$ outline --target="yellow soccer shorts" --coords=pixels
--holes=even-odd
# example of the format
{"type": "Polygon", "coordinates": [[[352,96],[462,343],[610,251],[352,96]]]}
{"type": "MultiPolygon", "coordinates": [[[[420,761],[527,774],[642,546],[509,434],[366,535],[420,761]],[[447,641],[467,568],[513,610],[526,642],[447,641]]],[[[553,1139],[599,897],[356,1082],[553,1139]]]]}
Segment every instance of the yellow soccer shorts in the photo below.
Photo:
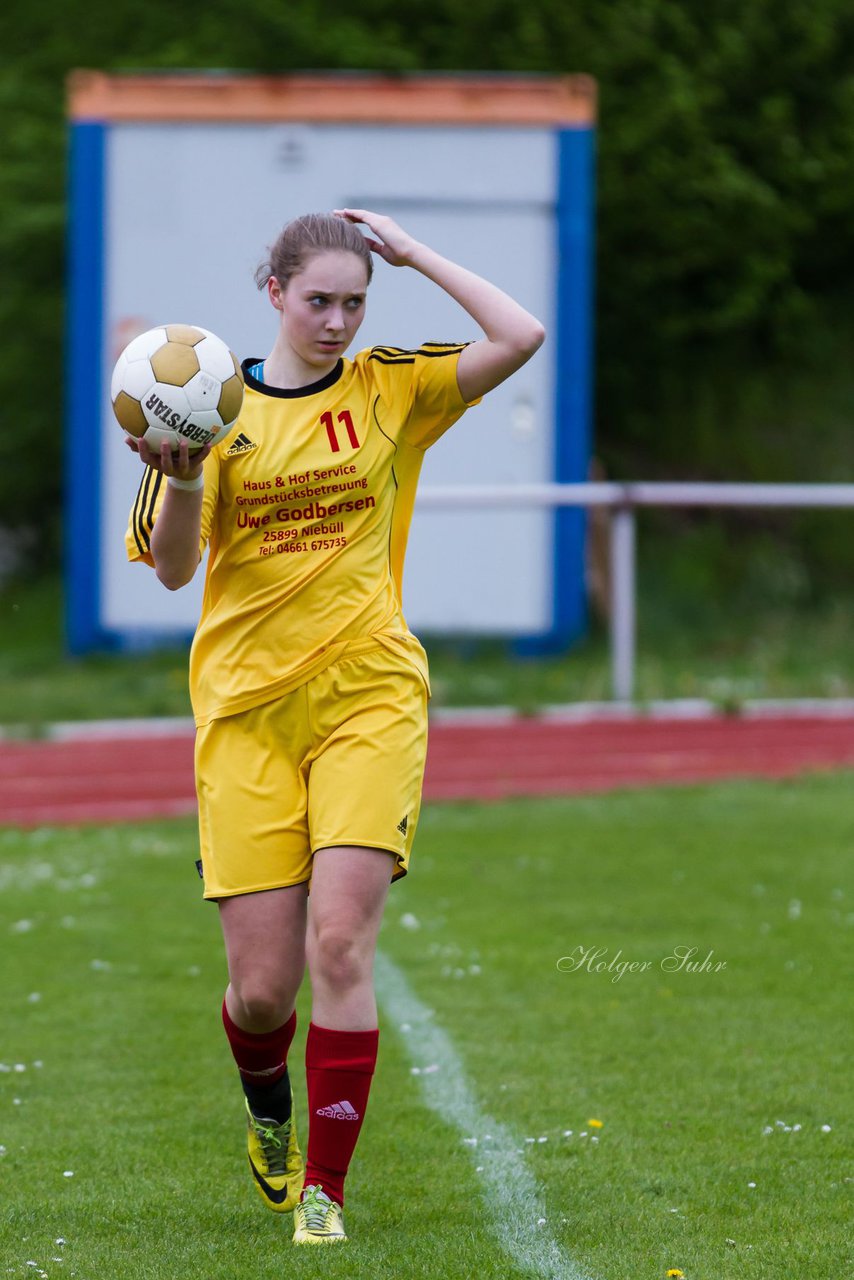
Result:
{"type": "Polygon", "coordinates": [[[427,742],[427,690],[422,676],[375,642],[366,642],[299,688],[278,699],[198,728],[196,740],[196,775],[204,897],[214,899],[309,882],[314,851],[331,846],[361,846],[390,851],[395,857],[393,880],[405,876],[418,819],[427,742]]]}

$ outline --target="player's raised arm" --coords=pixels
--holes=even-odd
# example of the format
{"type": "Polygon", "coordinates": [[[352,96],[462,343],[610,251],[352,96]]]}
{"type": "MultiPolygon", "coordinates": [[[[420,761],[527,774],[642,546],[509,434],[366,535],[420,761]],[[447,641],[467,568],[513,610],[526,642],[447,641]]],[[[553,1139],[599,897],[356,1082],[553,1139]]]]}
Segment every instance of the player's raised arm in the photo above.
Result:
{"type": "Polygon", "coordinates": [[[387,216],[360,209],[335,210],[338,216],[366,225],[374,235],[367,237],[371,249],[391,265],[412,267],[441,287],[465,309],[483,331],[484,338],[468,345],[458,358],[457,377],[460,393],[465,401],[472,402],[501,383],[530,359],[546,338],[543,325],[501,289],[463,267],[447,259],[412,237],[387,216]]]}
{"type": "Polygon", "coordinates": [[[149,448],[145,440],[127,437],[126,442],[145,464],[159,470],[166,476],[167,486],[163,502],[152,531],[150,547],[158,579],[170,590],[176,590],[190,582],[200,562],[199,549],[204,488],[203,463],[210,451],[210,444],[190,456],[186,439],[180,442],[177,456],[172,454],[168,442],[164,441],[159,455],[149,448]]]}

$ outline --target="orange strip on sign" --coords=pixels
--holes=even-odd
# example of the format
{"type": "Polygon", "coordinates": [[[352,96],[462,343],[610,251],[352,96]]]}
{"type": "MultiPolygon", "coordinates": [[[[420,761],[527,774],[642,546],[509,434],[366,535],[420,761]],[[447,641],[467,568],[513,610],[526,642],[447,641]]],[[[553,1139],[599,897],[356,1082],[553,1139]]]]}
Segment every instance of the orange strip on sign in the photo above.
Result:
{"type": "Polygon", "coordinates": [[[268,76],[199,73],[111,75],[97,71],[75,70],[68,77],[68,113],[71,119],[110,122],[177,121],[380,123],[419,124],[498,124],[529,126],[593,124],[596,111],[596,83],[591,77],[578,75],[560,77],[482,76],[392,76],[373,74],[303,74],[268,76]]]}

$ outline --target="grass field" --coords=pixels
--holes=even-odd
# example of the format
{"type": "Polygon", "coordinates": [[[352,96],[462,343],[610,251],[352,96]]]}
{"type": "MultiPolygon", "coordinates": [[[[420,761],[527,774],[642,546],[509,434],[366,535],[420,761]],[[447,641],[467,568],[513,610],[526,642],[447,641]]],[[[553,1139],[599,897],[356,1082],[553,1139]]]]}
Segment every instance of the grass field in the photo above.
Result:
{"type": "MultiPolygon", "coordinates": [[[[419,1075],[399,1009],[384,1018],[378,1080],[347,1194],[351,1243],[341,1252],[294,1252],[284,1223],[265,1211],[246,1178],[239,1088],[217,1017],[224,975],[215,909],[200,902],[192,822],[74,830],[0,831],[0,997],[3,1011],[0,1047],[0,1275],[101,1280],[282,1280],[283,1276],[462,1280],[535,1274],[603,1280],[657,1280],[676,1267],[690,1280],[789,1280],[850,1274],[851,1104],[850,964],[854,919],[848,875],[854,823],[850,777],[840,773],[787,784],[753,783],[575,799],[433,806],[424,814],[411,876],[392,890],[380,947],[453,1046],[484,1119],[515,1135],[514,1157],[538,1184],[546,1222],[526,1225],[509,1257],[486,1208],[488,1132],[466,1132],[426,1108],[423,1086],[441,1087],[441,1071],[419,1075]],[[548,1232],[568,1261],[545,1269],[524,1242],[548,1232]],[[667,957],[694,946],[698,971],[668,970],[667,957]],[[614,968],[597,972],[591,948],[614,968]],[[648,967],[619,972],[623,960],[648,967]]],[[[297,1084],[308,1008],[303,1004],[294,1061],[297,1084]]]]}
{"type": "MultiPolygon", "coordinates": [[[[704,697],[729,707],[751,698],[790,697],[854,697],[854,650],[849,642],[854,626],[854,607],[849,599],[809,612],[767,609],[755,615],[744,605],[727,612],[713,595],[714,608],[674,615],[665,603],[653,601],[649,592],[642,596],[637,674],[637,699],[704,697]]],[[[0,724],[30,727],[35,732],[48,721],[154,715],[188,716],[187,653],[182,649],[137,656],[95,655],[71,661],[63,653],[60,588],[56,580],[46,579],[8,585],[0,593],[0,626],[4,638],[0,658],[0,724]]],[[[509,705],[527,712],[548,704],[610,697],[609,657],[606,635],[595,631],[569,654],[519,661],[500,643],[448,644],[428,641],[435,706],[509,705]]]]}

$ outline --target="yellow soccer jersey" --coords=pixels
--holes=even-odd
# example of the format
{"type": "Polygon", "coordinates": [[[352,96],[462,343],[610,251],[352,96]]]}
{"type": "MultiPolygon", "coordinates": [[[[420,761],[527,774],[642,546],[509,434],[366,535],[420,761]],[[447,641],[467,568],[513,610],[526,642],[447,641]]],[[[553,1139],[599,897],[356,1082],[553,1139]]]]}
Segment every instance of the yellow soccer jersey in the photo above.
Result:
{"type": "MultiPolygon", "coordinates": [[[[462,346],[428,343],[414,351],[378,346],[343,360],[321,381],[293,391],[264,386],[247,371],[256,361],[245,361],[246,394],[233,432],[206,459],[200,554],[210,546],[201,616],[190,655],[190,688],[197,725],[254,707],[294,689],[337,660],[349,646],[372,637],[427,674],[425,653],[406,625],[401,608],[403,562],[423,453],[467,408],[458,390],[456,368],[462,346]]],[[[126,539],[128,558],[152,564],[149,538],[167,485],[161,474],[147,467],[132,511],[126,539]]]]}

